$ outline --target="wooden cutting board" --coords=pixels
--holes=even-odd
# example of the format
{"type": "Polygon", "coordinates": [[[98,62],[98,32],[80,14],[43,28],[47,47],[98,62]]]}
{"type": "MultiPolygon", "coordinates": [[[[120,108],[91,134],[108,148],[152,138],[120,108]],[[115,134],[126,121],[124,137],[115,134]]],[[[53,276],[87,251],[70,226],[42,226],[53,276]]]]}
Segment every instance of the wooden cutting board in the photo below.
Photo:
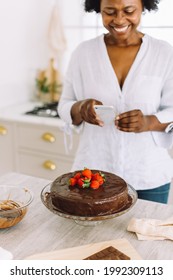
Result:
{"type": "Polygon", "coordinates": [[[81,246],[58,250],[55,251],[32,255],[26,258],[26,259],[35,260],[39,259],[38,260],[42,259],[47,260],[81,260],[105,248],[109,246],[113,246],[114,247],[128,256],[133,260],[138,260],[142,259],[135,249],[132,246],[127,239],[116,239],[118,240],[114,240],[97,243],[94,243],[81,246]]]}

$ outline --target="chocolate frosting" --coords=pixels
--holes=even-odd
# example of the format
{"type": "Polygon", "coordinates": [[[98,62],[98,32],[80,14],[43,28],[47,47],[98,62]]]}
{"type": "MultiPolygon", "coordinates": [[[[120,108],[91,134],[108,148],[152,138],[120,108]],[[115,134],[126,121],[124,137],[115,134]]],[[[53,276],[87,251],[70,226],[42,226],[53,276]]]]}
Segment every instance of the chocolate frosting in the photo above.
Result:
{"type": "Polygon", "coordinates": [[[128,202],[128,191],[126,182],[120,177],[114,174],[108,172],[96,170],[92,170],[93,173],[100,172],[105,175],[105,180],[104,184],[95,190],[90,188],[81,188],[77,186],[69,186],[69,179],[74,176],[77,172],[81,172],[81,170],[69,173],[60,176],[52,183],[51,187],[51,191],[47,198],[54,208],[61,212],[79,216],[97,216],[110,214],[115,213],[123,209],[128,202]]]}

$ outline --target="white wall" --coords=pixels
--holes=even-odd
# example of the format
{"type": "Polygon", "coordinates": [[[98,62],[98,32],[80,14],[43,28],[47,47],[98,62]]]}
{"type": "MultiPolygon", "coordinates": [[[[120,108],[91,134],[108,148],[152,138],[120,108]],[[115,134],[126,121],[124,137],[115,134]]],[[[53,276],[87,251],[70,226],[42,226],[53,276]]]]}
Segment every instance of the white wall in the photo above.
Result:
{"type": "Polygon", "coordinates": [[[0,0],[0,54],[0,107],[10,104],[21,102],[28,99],[32,95],[31,91],[31,87],[33,84],[33,78],[37,69],[46,65],[48,58],[48,52],[46,38],[46,34],[52,5],[55,1],[47,0],[0,0]]]}
{"type": "Polygon", "coordinates": [[[80,30],[80,26],[82,17],[80,11],[83,9],[82,4],[82,0],[17,0],[0,0],[0,36],[1,40],[0,49],[0,107],[22,102],[33,98],[35,94],[35,80],[36,74],[39,69],[43,69],[47,67],[49,58],[48,37],[48,30],[52,9],[55,4],[57,4],[60,10],[62,22],[66,27],[64,30],[68,43],[66,52],[63,59],[62,71],[64,74],[71,52],[79,42],[83,40],[80,30]]]}
{"type": "MultiPolygon", "coordinates": [[[[85,13],[83,10],[83,4],[84,0],[0,0],[0,77],[0,107],[5,106],[8,104],[20,103],[26,100],[33,98],[35,94],[35,79],[37,71],[46,67],[48,63],[49,57],[48,40],[47,36],[51,13],[54,4],[57,4],[59,7],[63,24],[63,28],[67,42],[67,47],[63,57],[62,74],[65,73],[72,50],[82,41],[94,37],[105,31],[102,25],[100,16],[93,13],[85,13]]],[[[173,23],[171,9],[172,0],[164,0],[159,4],[160,10],[156,13],[153,12],[145,15],[142,21],[143,31],[153,36],[161,38],[166,40],[173,44],[173,23]]]]}

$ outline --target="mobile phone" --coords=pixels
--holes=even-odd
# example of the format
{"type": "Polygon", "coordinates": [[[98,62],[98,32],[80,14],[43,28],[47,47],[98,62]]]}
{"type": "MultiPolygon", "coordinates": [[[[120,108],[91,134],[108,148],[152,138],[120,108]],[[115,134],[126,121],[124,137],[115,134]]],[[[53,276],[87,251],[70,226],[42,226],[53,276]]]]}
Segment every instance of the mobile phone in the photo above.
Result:
{"type": "Polygon", "coordinates": [[[100,119],[101,120],[105,123],[103,124],[113,124],[115,119],[115,110],[113,106],[98,105],[94,105],[94,109],[97,115],[100,119]]]}

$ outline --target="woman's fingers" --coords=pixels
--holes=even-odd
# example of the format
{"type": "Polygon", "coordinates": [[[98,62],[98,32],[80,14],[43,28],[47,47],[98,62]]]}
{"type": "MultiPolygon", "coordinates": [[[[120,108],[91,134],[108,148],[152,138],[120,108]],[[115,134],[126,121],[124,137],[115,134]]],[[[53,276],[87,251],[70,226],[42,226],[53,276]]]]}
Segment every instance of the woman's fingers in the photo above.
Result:
{"type": "Polygon", "coordinates": [[[101,105],[103,104],[99,101],[94,99],[87,99],[82,105],[80,109],[80,113],[83,120],[89,123],[97,125],[102,125],[102,124],[101,120],[99,120],[96,114],[94,109],[94,105],[101,105]]]}
{"type": "Polygon", "coordinates": [[[121,114],[117,116],[116,121],[115,119],[115,124],[117,128],[118,129],[125,132],[138,132],[147,131],[148,129],[148,124],[147,117],[143,115],[142,111],[140,110],[133,110],[121,114]]]}

